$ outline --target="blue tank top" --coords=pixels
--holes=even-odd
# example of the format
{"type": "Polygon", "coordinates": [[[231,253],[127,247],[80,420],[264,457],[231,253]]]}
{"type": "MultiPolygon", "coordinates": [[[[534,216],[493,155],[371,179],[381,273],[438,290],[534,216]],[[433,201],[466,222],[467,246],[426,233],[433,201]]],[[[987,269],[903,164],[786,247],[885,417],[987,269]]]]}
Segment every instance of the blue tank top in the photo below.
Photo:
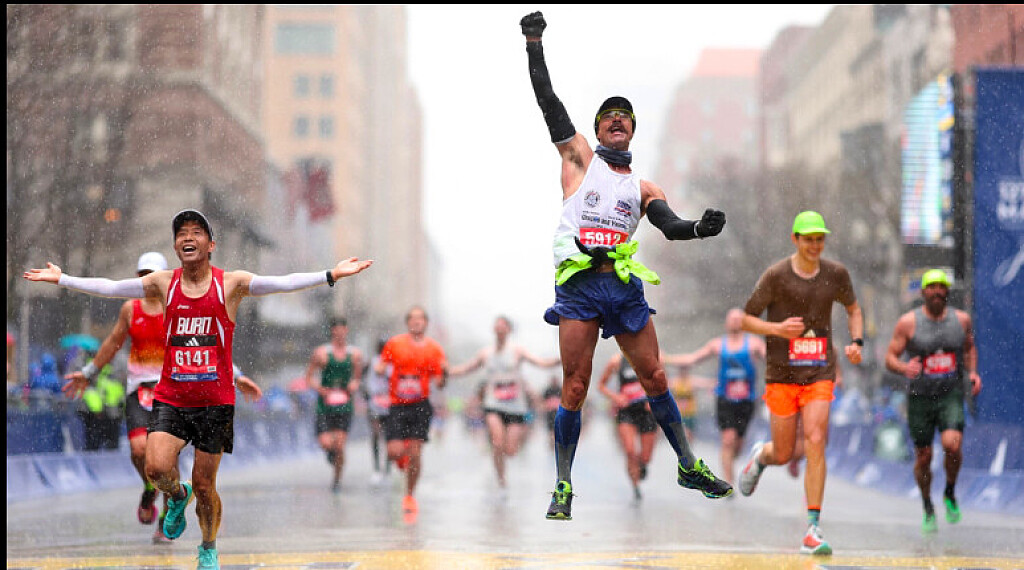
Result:
{"type": "Polygon", "coordinates": [[[756,369],[750,354],[748,334],[744,334],[742,347],[731,353],[728,348],[727,336],[722,336],[719,365],[718,383],[716,387],[716,396],[735,401],[752,400],[754,393],[754,382],[756,378],[756,369]]]}

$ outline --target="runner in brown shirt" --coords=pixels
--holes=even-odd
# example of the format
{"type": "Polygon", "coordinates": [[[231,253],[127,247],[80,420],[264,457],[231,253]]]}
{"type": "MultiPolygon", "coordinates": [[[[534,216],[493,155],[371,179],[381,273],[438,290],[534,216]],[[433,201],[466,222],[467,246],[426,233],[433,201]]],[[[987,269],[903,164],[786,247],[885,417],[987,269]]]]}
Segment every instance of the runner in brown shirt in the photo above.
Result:
{"type": "Polygon", "coordinates": [[[821,259],[828,230],[821,215],[816,212],[804,211],[795,218],[791,237],[797,252],[768,268],[759,280],[744,309],[743,330],[767,336],[766,400],[770,413],[771,441],[755,444],[739,481],[741,493],[749,497],[766,465],[785,465],[792,457],[797,437],[798,419],[801,420],[806,458],[805,489],[809,525],[800,552],[821,555],[831,554],[831,546],[822,538],[818,525],[826,475],[825,449],[829,423],[829,412],[837,370],[836,356],[833,348],[831,315],[834,301],[841,303],[846,309],[851,343],[845,347],[845,354],[852,364],[860,364],[863,325],[861,312],[846,268],[837,262],[821,259]],[[766,321],[759,318],[767,310],[766,321]]]}

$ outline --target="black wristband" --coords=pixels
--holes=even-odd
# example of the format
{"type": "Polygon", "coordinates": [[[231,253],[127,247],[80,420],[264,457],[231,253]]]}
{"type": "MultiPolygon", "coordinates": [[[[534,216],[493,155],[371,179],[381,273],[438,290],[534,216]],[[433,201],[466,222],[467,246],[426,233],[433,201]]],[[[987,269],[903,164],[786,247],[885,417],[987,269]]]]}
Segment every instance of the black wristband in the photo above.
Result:
{"type": "Polygon", "coordinates": [[[330,269],[326,271],[327,284],[331,287],[335,286],[336,281],[333,277],[332,272],[330,269]]]}
{"type": "Polygon", "coordinates": [[[864,345],[864,340],[861,338],[855,338],[851,340],[851,344],[855,344],[861,347],[865,346],[864,345]]]}

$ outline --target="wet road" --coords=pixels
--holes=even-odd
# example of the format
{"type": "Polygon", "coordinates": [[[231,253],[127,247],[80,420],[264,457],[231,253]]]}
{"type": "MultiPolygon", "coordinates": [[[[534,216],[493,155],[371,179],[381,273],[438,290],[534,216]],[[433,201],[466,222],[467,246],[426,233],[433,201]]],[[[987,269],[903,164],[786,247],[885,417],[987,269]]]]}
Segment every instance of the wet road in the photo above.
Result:
{"type": "MultiPolygon", "coordinates": [[[[834,478],[828,482],[822,518],[822,531],[835,550],[834,556],[810,558],[797,553],[805,522],[801,479],[792,479],[783,468],[769,468],[753,496],[713,501],[676,485],[670,447],[660,438],[640,502],[634,500],[610,424],[600,417],[584,429],[574,469],[575,499],[570,523],[544,520],[555,473],[545,433],[539,429],[509,466],[508,493],[499,492],[484,438],[468,434],[460,423],[451,423],[425,447],[423,473],[417,493],[420,510],[414,521],[400,511],[404,486],[395,472],[381,485],[371,485],[368,441],[351,440],[341,493],[329,492],[329,468],[321,454],[312,454],[294,461],[224,472],[219,481],[225,516],[218,540],[222,568],[647,568],[845,568],[886,567],[943,568],[1024,568],[1024,518],[969,510],[957,526],[946,525],[940,511],[938,534],[924,538],[920,533],[920,500],[877,493],[834,478]]],[[[7,568],[194,568],[200,533],[192,506],[184,535],[172,544],[152,545],[152,527],[143,527],[134,519],[138,492],[133,488],[25,501],[7,505],[7,568]]],[[[694,449],[714,467],[718,466],[717,448],[709,442],[698,442],[694,449]]]]}

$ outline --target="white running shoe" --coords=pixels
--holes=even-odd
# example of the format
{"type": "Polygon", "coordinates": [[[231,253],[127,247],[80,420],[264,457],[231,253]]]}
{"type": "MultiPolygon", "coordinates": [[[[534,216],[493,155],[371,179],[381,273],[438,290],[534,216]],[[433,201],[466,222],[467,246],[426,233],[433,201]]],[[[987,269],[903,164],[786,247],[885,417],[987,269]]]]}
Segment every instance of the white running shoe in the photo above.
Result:
{"type": "Polygon", "coordinates": [[[801,544],[801,553],[806,554],[827,556],[832,554],[831,546],[822,537],[819,527],[815,525],[810,525],[801,544]]]}
{"type": "Polygon", "coordinates": [[[766,466],[759,464],[758,459],[766,442],[758,442],[753,446],[747,463],[741,472],[739,478],[739,485],[740,491],[744,496],[748,496],[753,493],[766,466]]]}

